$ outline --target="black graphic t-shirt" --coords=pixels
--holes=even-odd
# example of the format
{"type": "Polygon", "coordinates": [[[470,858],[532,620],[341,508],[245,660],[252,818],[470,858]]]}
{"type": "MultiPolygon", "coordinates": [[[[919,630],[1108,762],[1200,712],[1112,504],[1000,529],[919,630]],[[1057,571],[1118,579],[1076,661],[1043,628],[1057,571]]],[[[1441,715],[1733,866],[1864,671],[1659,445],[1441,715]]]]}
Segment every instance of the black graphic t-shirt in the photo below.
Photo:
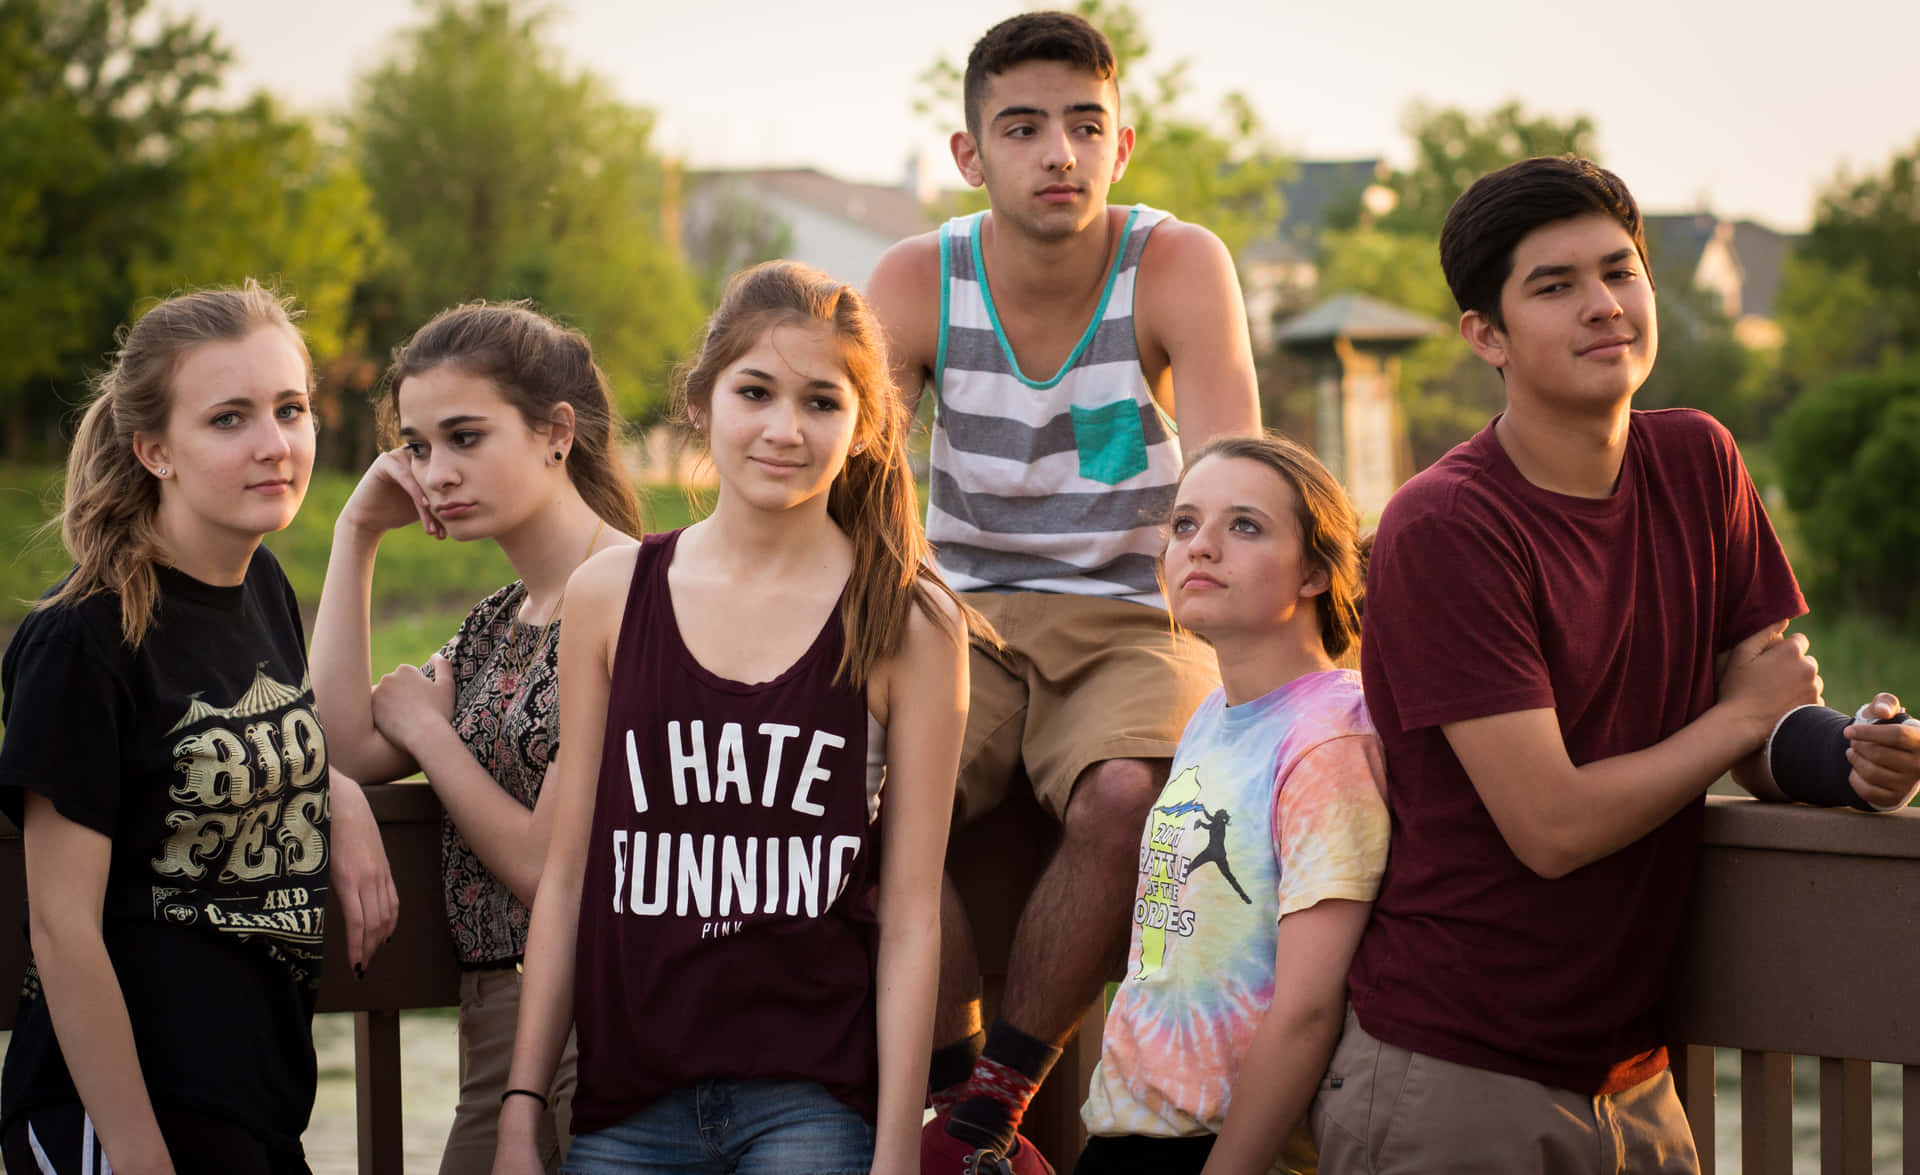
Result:
{"type": "MultiPolygon", "coordinates": [[[[49,798],[61,815],[112,839],[103,913],[103,937],[128,1009],[143,1077],[155,1106],[198,1111],[239,1122],[275,1149],[297,1151],[316,1091],[311,1019],[319,968],[328,877],[328,770],[307,669],[302,628],[292,591],[273,556],[261,547],[238,587],[212,587],[170,569],[160,569],[160,601],[146,638],[131,650],[121,638],[118,597],[107,593],[29,614],[0,662],[6,732],[0,751],[0,809],[20,824],[28,789],[49,798]]],[[[30,963],[0,1084],[0,1117],[77,1098],[51,1023],[36,969],[30,963]]]]}

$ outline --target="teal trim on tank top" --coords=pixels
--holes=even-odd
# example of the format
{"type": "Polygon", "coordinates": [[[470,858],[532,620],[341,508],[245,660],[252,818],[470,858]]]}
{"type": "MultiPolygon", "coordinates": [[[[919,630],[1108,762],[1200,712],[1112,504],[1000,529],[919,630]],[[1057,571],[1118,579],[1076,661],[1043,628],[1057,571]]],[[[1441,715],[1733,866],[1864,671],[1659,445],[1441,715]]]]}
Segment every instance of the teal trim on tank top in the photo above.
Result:
{"type": "MultiPolygon", "coordinates": [[[[1081,339],[1056,373],[1044,383],[1031,379],[1023,372],[1002,327],[987,280],[980,241],[984,212],[974,214],[970,235],[971,252],[977,281],[992,328],[1013,376],[1032,389],[1047,390],[1057,385],[1074,366],[1090,344],[1102,321],[1125,256],[1139,206],[1129,209],[1118,248],[1095,311],[1081,339]]],[[[946,255],[943,250],[943,271],[946,264],[946,255]]],[[[943,281],[943,299],[946,287],[943,281]]]]}
{"type": "Polygon", "coordinates": [[[934,396],[934,411],[937,417],[940,409],[940,396],[945,367],[948,341],[951,268],[950,251],[950,222],[942,222],[939,231],[940,276],[940,321],[936,363],[933,374],[934,396]]]}

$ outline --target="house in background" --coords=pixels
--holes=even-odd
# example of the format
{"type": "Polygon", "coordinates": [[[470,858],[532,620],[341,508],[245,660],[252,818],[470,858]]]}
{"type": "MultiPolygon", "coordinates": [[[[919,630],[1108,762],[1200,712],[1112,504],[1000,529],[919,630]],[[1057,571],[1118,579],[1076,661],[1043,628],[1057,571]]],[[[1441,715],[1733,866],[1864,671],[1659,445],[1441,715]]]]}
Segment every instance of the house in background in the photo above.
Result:
{"type": "MultiPolygon", "coordinates": [[[[917,158],[910,162],[904,182],[894,186],[847,181],[810,168],[694,171],[686,175],[679,214],[679,236],[690,257],[698,261],[702,250],[730,230],[736,246],[753,240],[780,239],[780,254],[813,266],[845,282],[863,287],[882,253],[895,242],[939,226],[932,202],[941,194],[933,184],[930,162],[917,158]]],[[[721,258],[720,263],[727,271],[757,257],[721,258]]]]}
{"type": "Polygon", "coordinates": [[[1332,224],[1352,224],[1363,211],[1377,216],[1391,209],[1396,195],[1384,184],[1390,169],[1383,159],[1352,160],[1310,160],[1296,162],[1294,176],[1282,186],[1283,214],[1274,234],[1251,242],[1236,259],[1244,289],[1253,343],[1257,351],[1266,351],[1276,344],[1276,325],[1305,309],[1319,294],[1317,261],[1320,235],[1332,224]]]}
{"type": "Polygon", "coordinates": [[[1650,214],[1644,218],[1648,249],[1657,274],[1684,276],[1696,288],[1713,292],[1733,325],[1736,339],[1749,348],[1768,349],[1780,346],[1784,337],[1774,315],[1785,263],[1796,238],[1751,221],[1725,221],[1708,212],[1679,214],[1650,214]]]}

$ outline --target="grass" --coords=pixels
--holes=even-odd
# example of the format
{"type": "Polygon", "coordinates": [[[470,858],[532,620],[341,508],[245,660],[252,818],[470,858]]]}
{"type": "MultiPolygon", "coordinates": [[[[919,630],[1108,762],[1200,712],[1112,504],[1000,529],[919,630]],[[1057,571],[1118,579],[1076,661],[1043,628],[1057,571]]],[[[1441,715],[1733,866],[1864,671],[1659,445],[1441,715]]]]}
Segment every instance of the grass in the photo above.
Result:
{"type": "MultiPolygon", "coordinates": [[[[450,638],[471,605],[515,576],[511,566],[492,542],[458,543],[431,539],[414,526],[389,534],[382,542],[374,580],[372,662],[378,673],[400,662],[418,664],[450,638]]],[[[56,533],[39,529],[58,510],[61,470],[50,465],[10,467],[0,471],[0,549],[7,557],[0,574],[0,642],[9,637],[34,603],[72,565],[56,533]]],[[[311,626],[323,582],[335,518],[357,483],[357,475],[318,471],[295,523],[265,540],[285,570],[311,626]]],[[[685,494],[675,487],[643,490],[643,506],[652,529],[668,529],[686,524],[694,514],[685,494]]]]}

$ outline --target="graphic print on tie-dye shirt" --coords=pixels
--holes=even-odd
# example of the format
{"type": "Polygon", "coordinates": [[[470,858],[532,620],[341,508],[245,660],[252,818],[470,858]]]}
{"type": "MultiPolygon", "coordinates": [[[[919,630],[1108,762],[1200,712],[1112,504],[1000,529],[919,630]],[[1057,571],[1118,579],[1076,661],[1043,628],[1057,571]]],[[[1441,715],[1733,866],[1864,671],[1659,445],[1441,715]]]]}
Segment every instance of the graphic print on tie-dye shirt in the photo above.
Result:
{"type": "Polygon", "coordinates": [[[1361,695],[1359,675],[1349,669],[1307,674],[1257,699],[1231,708],[1217,689],[1188,721],[1164,788],[1143,832],[1128,968],[1107,1017],[1102,1053],[1082,1115],[1091,1134],[1185,1136],[1220,1130],[1239,1063],[1272,997],[1278,919],[1326,899],[1372,900],[1384,867],[1389,820],[1379,789],[1382,755],[1361,695]]]}

